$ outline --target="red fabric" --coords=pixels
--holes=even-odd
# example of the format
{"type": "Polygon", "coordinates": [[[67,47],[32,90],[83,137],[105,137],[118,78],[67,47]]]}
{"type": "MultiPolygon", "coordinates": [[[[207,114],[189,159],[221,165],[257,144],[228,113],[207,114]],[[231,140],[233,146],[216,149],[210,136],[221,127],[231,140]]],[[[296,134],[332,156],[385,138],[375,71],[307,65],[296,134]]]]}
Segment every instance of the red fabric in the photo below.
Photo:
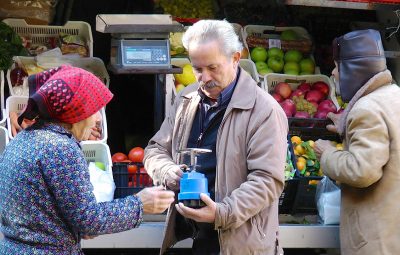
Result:
{"type": "Polygon", "coordinates": [[[32,116],[29,112],[32,108],[36,108],[29,104],[36,104],[39,111],[39,116],[59,120],[60,122],[73,124],[83,120],[94,114],[108,103],[112,99],[113,95],[104,84],[93,74],[83,69],[70,66],[61,66],[61,67],[42,72],[29,79],[30,97],[27,108],[22,116],[32,116]]]}

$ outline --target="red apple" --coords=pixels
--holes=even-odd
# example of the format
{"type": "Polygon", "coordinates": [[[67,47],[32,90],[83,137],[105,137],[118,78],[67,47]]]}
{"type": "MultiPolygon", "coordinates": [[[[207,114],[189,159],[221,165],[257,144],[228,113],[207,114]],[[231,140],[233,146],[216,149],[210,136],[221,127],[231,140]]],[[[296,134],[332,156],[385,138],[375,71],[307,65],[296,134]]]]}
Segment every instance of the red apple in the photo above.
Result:
{"type": "Polygon", "coordinates": [[[291,93],[290,98],[294,97],[292,96],[296,96],[298,97],[303,95],[304,97],[305,92],[303,90],[297,89],[295,90],[291,93]]]}
{"type": "Polygon", "coordinates": [[[311,88],[313,90],[317,90],[321,92],[326,96],[328,96],[329,92],[329,85],[322,81],[318,81],[314,83],[313,84],[311,88]]]}
{"type": "Polygon", "coordinates": [[[279,82],[281,83],[278,83],[274,90],[274,92],[282,96],[282,98],[286,99],[289,98],[292,91],[291,88],[289,84],[284,82],[279,82]]]}
{"type": "Polygon", "coordinates": [[[305,98],[306,100],[311,102],[312,101],[318,103],[324,99],[325,97],[323,93],[318,90],[311,90],[309,91],[308,91],[305,98]]]}
{"type": "Polygon", "coordinates": [[[280,103],[280,104],[284,111],[287,117],[292,117],[296,112],[296,107],[294,101],[290,99],[285,99],[284,101],[280,103]]]}
{"type": "Polygon", "coordinates": [[[306,82],[304,82],[300,84],[300,85],[296,88],[301,90],[305,92],[306,92],[310,90],[311,90],[311,84],[306,82]]]}
{"type": "Polygon", "coordinates": [[[272,97],[278,102],[280,103],[281,102],[284,100],[281,95],[280,95],[276,93],[272,93],[272,97]]]}
{"type": "Polygon", "coordinates": [[[332,101],[328,99],[327,100],[323,100],[323,101],[319,103],[317,110],[318,111],[335,112],[337,111],[336,107],[332,101]]]}

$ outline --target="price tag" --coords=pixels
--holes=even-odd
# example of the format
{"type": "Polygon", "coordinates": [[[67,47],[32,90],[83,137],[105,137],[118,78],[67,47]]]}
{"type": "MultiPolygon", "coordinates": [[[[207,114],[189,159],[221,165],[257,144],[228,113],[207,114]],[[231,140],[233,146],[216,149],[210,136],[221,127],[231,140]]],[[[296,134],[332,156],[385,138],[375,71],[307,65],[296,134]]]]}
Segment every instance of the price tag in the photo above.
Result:
{"type": "Polygon", "coordinates": [[[269,48],[274,48],[272,47],[281,48],[281,40],[279,39],[268,39],[269,43],[269,48]]]}

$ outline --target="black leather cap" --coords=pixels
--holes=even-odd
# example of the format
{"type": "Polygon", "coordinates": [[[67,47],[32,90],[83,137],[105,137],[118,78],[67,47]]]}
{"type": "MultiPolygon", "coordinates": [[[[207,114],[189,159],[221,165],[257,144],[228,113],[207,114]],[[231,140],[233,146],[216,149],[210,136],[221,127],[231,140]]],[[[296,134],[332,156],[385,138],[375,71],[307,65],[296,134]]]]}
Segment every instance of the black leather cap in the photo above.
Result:
{"type": "Polygon", "coordinates": [[[339,78],[339,84],[341,97],[344,102],[349,102],[359,89],[371,78],[378,73],[387,69],[385,56],[380,34],[378,31],[370,29],[365,30],[358,30],[346,34],[333,40],[333,55],[338,64],[339,78]]]}

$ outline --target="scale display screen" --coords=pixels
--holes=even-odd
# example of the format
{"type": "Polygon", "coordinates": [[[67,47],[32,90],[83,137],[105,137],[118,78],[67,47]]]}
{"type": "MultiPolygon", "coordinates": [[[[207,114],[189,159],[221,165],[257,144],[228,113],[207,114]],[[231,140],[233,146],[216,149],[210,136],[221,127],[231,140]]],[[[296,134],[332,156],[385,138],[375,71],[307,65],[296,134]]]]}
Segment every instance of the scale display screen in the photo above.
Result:
{"type": "Polygon", "coordinates": [[[161,67],[166,66],[170,67],[169,40],[121,40],[121,46],[122,66],[132,66],[143,67],[150,66],[152,67],[157,66],[161,67]]]}

